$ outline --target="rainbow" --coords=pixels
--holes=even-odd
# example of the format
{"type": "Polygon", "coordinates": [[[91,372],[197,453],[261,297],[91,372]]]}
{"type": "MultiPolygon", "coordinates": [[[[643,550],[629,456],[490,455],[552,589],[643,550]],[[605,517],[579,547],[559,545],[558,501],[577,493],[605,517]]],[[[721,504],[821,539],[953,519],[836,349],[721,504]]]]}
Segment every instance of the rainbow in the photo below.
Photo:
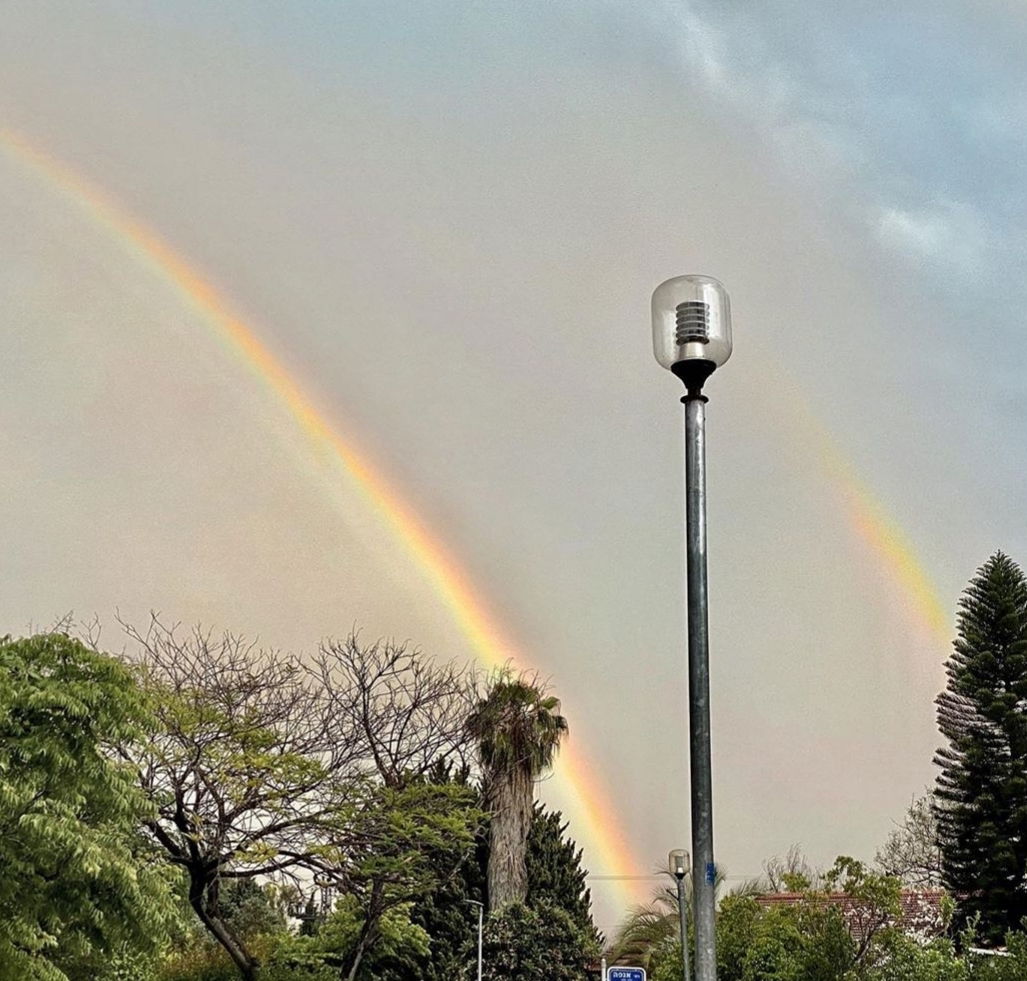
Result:
{"type": "MultiPolygon", "coordinates": [[[[930,575],[909,538],[888,514],[886,507],[859,476],[819,420],[808,403],[789,386],[780,368],[771,360],[764,363],[777,380],[776,391],[784,393],[793,428],[802,431],[808,445],[814,448],[822,469],[834,484],[848,521],[855,535],[873,556],[903,602],[904,609],[917,629],[940,654],[948,649],[953,636],[953,621],[930,575]]],[[[940,656],[937,667],[941,670],[940,656]]]]}
{"type": "MultiPolygon", "coordinates": [[[[0,146],[40,176],[132,250],[146,264],[175,287],[284,409],[319,455],[327,454],[350,476],[364,498],[403,546],[439,597],[483,664],[491,669],[507,663],[527,668],[525,659],[455,559],[430,532],[412,507],[397,493],[367,455],[325,418],[249,324],[236,315],[215,288],[158,236],[128,215],[111,199],[74,172],[14,133],[0,131],[0,146]]],[[[793,398],[796,423],[813,437],[823,469],[837,486],[856,534],[872,552],[915,618],[934,643],[949,644],[952,629],[943,603],[908,539],[887,516],[886,509],[858,477],[806,405],[793,398]]],[[[632,852],[599,771],[570,743],[561,752],[556,772],[568,799],[574,803],[575,829],[590,855],[603,869],[599,879],[612,880],[625,907],[647,900],[651,883],[647,865],[632,852]]]]}
{"type": "Polygon", "coordinates": [[[844,497],[851,522],[856,534],[878,558],[906,599],[907,608],[929,641],[943,652],[949,647],[953,634],[952,618],[946,609],[930,576],[918,558],[908,537],[889,517],[881,503],[855,474],[850,464],[842,458],[832,446],[824,450],[824,464],[845,490],[844,497]]]}
{"type": "MultiPolygon", "coordinates": [[[[176,287],[186,302],[211,326],[293,419],[301,433],[319,454],[327,453],[348,474],[366,501],[402,544],[440,598],[481,662],[490,669],[509,664],[521,669],[528,665],[459,565],[354,441],[341,436],[247,323],[235,314],[214,287],[152,231],[126,214],[113,200],[49,155],[36,148],[18,134],[0,131],[0,145],[72,200],[74,204],[136,253],[148,266],[176,287]]],[[[625,907],[644,900],[639,871],[647,866],[633,854],[600,776],[571,743],[561,749],[556,773],[576,811],[575,828],[591,856],[600,863],[604,878],[614,882],[625,907]]]]}

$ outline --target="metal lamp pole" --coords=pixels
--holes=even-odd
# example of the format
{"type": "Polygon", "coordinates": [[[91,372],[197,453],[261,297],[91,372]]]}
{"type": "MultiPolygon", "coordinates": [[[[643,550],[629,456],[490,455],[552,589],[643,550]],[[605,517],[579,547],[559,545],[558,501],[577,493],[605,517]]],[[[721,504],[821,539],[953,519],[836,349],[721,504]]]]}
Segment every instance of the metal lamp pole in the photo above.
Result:
{"type": "Polygon", "coordinates": [[[484,905],[482,902],[473,900],[464,900],[478,908],[478,930],[477,953],[477,981],[482,981],[483,969],[483,919],[484,905]]]}
{"type": "Polygon", "coordinates": [[[731,356],[730,308],[727,292],[717,280],[703,276],[682,276],[666,281],[654,292],[652,303],[655,353],[658,361],[681,379],[685,386],[685,493],[691,804],[693,913],[695,921],[696,981],[716,981],[715,913],[716,868],[713,851],[713,836],[706,537],[705,417],[706,398],[701,391],[708,377],[731,356]]]}
{"type": "Polygon", "coordinates": [[[677,893],[679,908],[680,934],[682,953],[682,959],[683,981],[690,981],[689,946],[689,937],[687,921],[687,904],[684,881],[687,871],[689,860],[688,851],[678,849],[671,852],[669,856],[669,867],[677,882],[677,893]]]}

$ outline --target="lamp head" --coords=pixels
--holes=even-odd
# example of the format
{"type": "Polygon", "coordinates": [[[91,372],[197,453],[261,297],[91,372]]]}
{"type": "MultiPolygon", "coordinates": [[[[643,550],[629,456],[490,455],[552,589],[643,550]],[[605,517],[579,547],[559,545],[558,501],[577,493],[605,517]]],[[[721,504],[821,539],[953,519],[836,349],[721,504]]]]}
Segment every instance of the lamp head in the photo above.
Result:
{"type": "Polygon", "coordinates": [[[723,285],[714,278],[701,275],[684,275],[667,280],[654,291],[652,299],[654,350],[658,362],[682,378],[691,393],[698,394],[709,375],[729,359],[732,348],[729,296],[723,285]]]}
{"type": "Polygon", "coordinates": [[[681,849],[675,849],[669,853],[668,867],[671,874],[677,877],[682,877],[687,873],[689,864],[689,855],[688,851],[681,849]]]}

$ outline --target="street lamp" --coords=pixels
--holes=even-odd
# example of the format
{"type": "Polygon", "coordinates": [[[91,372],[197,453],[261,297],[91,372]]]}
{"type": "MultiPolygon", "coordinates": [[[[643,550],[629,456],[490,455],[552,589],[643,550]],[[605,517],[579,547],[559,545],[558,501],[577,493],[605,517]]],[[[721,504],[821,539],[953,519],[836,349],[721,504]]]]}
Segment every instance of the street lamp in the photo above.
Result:
{"type": "Polygon", "coordinates": [[[689,981],[690,977],[689,956],[689,942],[687,920],[687,906],[684,882],[689,862],[689,856],[687,850],[677,849],[669,852],[669,869],[677,882],[677,892],[679,907],[680,932],[682,953],[683,981],[689,981]]]}
{"type": "Polygon", "coordinates": [[[469,899],[464,902],[478,907],[478,934],[477,957],[477,981],[482,981],[483,967],[483,921],[484,903],[474,900],[469,899]]]}
{"type": "Polygon", "coordinates": [[[672,371],[685,384],[685,471],[688,665],[689,669],[689,739],[690,747],[693,913],[696,925],[696,981],[716,981],[715,921],[715,890],[716,870],[713,853],[712,783],[711,775],[706,537],[705,429],[705,396],[701,393],[706,380],[732,354],[729,298],[724,286],[710,276],[688,275],[667,280],[656,289],[652,298],[654,349],[658,363],[672,371]]]}

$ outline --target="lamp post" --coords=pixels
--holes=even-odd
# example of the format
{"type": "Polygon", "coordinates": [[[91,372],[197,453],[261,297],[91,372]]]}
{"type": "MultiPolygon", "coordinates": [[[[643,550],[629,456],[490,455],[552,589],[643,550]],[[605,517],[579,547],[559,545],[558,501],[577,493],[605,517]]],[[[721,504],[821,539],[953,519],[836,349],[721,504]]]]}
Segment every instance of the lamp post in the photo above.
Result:
{"type": "Polygon", "coordinates": [[[658,363],[672,371],[685,384],[685,484],[690,767],[691,781],[692,875],[696,981],[716,981],[715,914],[715,890],[716,872],[713,850],[712,779],[711,773],[706,536],[705,430],[705,397],[701,392],[708,377],[729,358],[731,351],[730,307],[727,292],[717,280],[707,276],[689,275],[671,279],[658,286],[652,297],[654,348],[658,363]]]}
{"type": "Polygon", "coordinates": [[[483,969],[483,921],[484,903],[474,900],[466,900],[464,901],[478,908],[478,933],[477,956],[477,981],[482,981],[483,969]]]}
{"type": "Polygon", "coordinates": [[[676,880],[679,909],[680,932],[682,952],[683,981],[690,981],[689,950],[689,939],[687,921],[687,905],[684,882],[687,871],[689,860],[688,852],[682,849],[677,849],[670,852],[669,857],[669,870],[676,880]]]}

